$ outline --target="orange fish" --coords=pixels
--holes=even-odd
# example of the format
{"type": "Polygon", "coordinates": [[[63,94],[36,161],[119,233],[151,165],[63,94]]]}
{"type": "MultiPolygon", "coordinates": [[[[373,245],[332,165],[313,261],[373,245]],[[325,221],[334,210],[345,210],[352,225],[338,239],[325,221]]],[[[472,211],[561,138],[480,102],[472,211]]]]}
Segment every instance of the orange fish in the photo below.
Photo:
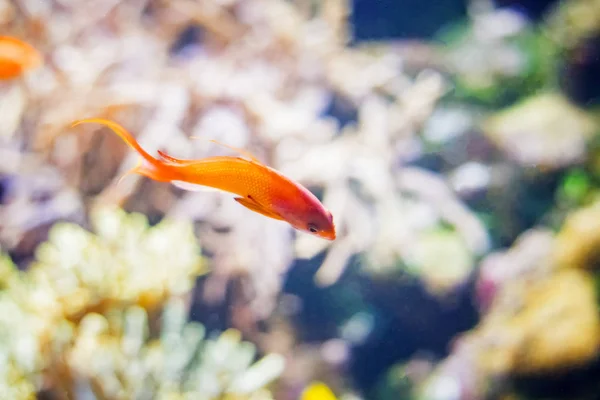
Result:
{"type": "Polygon", "coordinates": [[[140,164],[126,174],[137,173],[157,181],[169,182],[178,187],[189,190],[197,190],[203,187],[208,187],[239,195],[234,200],[253,211],[274,219],[285,221],[298,230],[309,233],[328,240],[333,240],[337,237],[332,215],[310,191],[271,168],[261,163],[253,156],[246,151],[225,145],[247,157],[217,156],[194,160],[183,160],[172,157],[158,150],[159,157],[155,158],[146,152],[132,135],[117,123],[101,118],[91,118],[75,121],[72,127],[84,123],[97,123],[109,127],[143,158],[140,164]]]}
{"type": "Polygon", "coordinates": [[[40,65],[42,61],[42,56],[37,50],[30,45],[16,38],[7,36],[0,36],[0,80],[6,80],[15,78],[21,75],[27,70],[34,68],[40,65]]]}

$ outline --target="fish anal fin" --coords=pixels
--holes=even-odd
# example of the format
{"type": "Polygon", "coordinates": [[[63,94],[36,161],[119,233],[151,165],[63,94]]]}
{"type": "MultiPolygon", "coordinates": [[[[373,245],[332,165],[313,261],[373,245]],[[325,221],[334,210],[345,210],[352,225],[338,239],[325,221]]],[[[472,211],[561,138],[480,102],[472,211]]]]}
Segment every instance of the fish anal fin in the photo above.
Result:
{"type": "Polygon", "coordinates": [[[271,218],[279,220],[284,220],[280,216],[272,212],[268,211],[262,206],[251,198],[237,197],[233,199],[245,207],[255,212],[265,216],[271,218]]]}
{"type": "Polygon", "coordinates": [[[207,140],[211,142],[234,151],[246,157],[255,162],[261,163],[260,162],[257,157],[256,158],[253,154],[246,150],[240,148],[225,144],[213,139],[207,139],[196,136],[192,136],[189,138],[196,139],[202,139],[207,140]]]}
{"type": "Polygon", "coordinates": [[[138,161],[137,165],[126,172],[119,178],[117,182],[117,186],[128,176],[133,174],[137,174],[153,179],[161,181],[165,181],[167,179],[162,178],[158,170],[142,158],[141,157],[138,161]]]}
{"type": "Polygon", "coordinates": [[[176,187],[183,190],[195,192],[220,192],[221,190],[214,188],[206,186],[178,180],[174,180],[170,182],[176,187]]]}
{"type": "Polygon", "coordinates": [[[127,176],[138,173],[139,168],[143,165],[142,159],[139,159],[137,165],[126,172],[119,178],[117,182],[117,186],[121,184],[121,183],[127,176]]]}

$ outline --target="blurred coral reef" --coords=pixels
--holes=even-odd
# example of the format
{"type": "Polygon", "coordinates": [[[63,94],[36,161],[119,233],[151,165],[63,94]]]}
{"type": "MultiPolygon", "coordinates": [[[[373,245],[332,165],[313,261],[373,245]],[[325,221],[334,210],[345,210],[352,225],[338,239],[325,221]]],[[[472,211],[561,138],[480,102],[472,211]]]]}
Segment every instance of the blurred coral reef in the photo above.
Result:
{"type": "Polygon", "coordinates": [[[0,399],[145,399],[298,400],[310,382],[319,382],[313,398],[454,400],[513,399],[584,399],[600,390],[600,319],[598,301],[600,282],[600,155],[597,98],[582,100],[576,89],[590,86],[576,75],[594,61],[600,9],[597,0],[569,0],[553,6],[538,22],[486,0],[469,0],[464,21],[451,21],[433,37],[380,41],[356,40],[350,18],[358,19],[349,0],[174,0],[76,1],[0,0],[0,30],[28,42],[43,54],[44,64],[14,80],[0,82],[0,275],[0,399]],[[160,149],[180,158],[197,158],[224,153],[204,138],[247,149],[264,162],[310,188],[334,214],[339,238],[332,243],[292,231],[287,225],[247,211],[224,193],[186,191],[133,174],[118,182],[138,157],[102,126],[70,127],[74,119],[106,117],[124,125],[151,154],[160,149]],[[577,387],[564,395],[552,389],[561,384],[577,387]]]}
{"type": "Polygon", "coordinates": [[[87,398],[91,394],[100,399],[161,398],[230,399],[271,399],[271,393],[264,387],[281,373],[285,361],[280,355],[270,354],[255,363],[256,346],[242,341],[239,332],[230,330],[215,338],[207,337],[203,325],[188,321],[189,294],[196,277],[207,272],[191,225],[164,220],[151,228],[142,214],[126,215],[123,211],[102,209],[92,214],[95,235],[74,224],[58,223],[50,230],[49,240],[38,247],[36,260],[26,272],[21,272],[5,257],[2,262],[1,316],[3,372],[0,392],[1,398],[22,399],[35,398],[35,392],[51,393],[54,398],[87,398]]]}

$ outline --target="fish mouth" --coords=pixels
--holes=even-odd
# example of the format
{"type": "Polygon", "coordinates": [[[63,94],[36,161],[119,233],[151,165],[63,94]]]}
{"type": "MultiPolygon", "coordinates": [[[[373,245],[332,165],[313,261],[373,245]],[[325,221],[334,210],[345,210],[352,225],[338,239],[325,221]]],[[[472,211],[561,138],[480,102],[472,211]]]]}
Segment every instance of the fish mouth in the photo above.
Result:
{"type": "Polygon", "coordinates": [[[336,232],[334,231],[330,231],[332,232],[322,232],[319,236],[324,239],[326,239],[332,241],[336,239],[336,232]]]}

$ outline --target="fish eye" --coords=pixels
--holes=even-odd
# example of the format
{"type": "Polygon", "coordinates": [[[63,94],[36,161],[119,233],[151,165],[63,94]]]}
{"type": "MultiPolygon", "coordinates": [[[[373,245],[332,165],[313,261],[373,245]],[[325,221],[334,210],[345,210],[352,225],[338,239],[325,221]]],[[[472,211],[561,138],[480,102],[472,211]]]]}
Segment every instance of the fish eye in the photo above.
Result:
{"type": "Polygon", "coordinates": [[[318,229],[316,225],[312,223],[309,223],[307,227],[310,232],[313,233],[317,233],[318,231],[318,229]]]}

